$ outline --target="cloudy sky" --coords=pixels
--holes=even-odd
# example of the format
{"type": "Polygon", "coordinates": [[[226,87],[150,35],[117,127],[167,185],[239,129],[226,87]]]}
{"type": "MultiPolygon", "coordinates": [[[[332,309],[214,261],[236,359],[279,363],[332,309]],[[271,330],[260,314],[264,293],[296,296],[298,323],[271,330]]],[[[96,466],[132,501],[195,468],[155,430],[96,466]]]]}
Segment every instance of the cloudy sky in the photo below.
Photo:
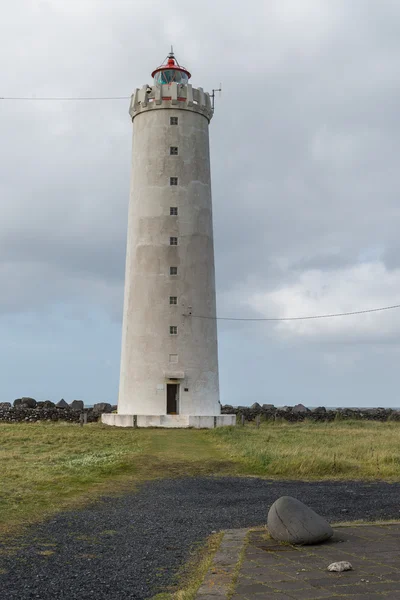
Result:
{"type": "MultiPolygon", "coordinates": [[[[0,97],[130,96],[135,88],[151,82],[150,72],[162,61],[173,43],[178,60],[192,71],[194,85],[223,88],[210,129],[212,165],[218,313],[222,317],[288,317],[367,309],[400,303],[399,168],[400,144],[400,2],[394,0],[248,0],[236,9],[231,1],[135,0],[1,0],[0,97]]],[[[131,143],[129,99],[81,101],[0,100],[0,402],[27,395],[35,398],[117,402],[131,143]]],[[[400,310],[327,320],[272,323],[219,322],[221,402],[240,404],[262,403],[343,406],[399,406],[400,310]]]]}

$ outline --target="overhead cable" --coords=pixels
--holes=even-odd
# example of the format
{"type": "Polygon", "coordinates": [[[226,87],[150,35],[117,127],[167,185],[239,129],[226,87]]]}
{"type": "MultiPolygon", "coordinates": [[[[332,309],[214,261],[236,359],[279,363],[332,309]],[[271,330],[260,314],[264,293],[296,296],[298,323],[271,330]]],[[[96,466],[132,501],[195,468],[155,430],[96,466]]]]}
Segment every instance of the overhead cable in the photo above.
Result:
{"type": "Polygon", "coordinates": [[[0,100],[12,100],[35,101],[43,101],[41,100],[50,101],[72,101],[89,100],[87,101],[96,100],[126,100],[130,98],[130,96],[114,97],[1,97],[0,95],[0,100]]]}
{"type": "Polygon", "coordinates": [[[267,322],[293,321],[306,320],[321,319],[357,315],[391,310],[400,308],[400,304],[396,305],[370,309],[348,312],[329,314],[307,316],[274,318],[248,318],[226,317],[215,317],[196,315],[189,315],[194,318],[227,321],[249,321],[258,322],[262,321],[267,322]]]}

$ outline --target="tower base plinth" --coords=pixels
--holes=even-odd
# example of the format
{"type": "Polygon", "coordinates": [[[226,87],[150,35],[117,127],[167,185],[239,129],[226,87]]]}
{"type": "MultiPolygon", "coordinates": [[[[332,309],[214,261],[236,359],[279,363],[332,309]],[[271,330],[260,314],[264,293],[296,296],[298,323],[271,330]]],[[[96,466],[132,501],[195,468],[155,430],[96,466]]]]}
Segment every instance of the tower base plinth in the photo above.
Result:
{"type": "Polygon", "coordinates": [[[150,427],[173,428],[185,428],[212,429],[216,427],[228,426],[232,426],[236,425],[236,415],[222,415],[210,416],[188,415],[137,415],[111,414],[102,413],[101,418],[101,422],[107,425],[121,427],[131,427],[146,428],[150,427]]]}

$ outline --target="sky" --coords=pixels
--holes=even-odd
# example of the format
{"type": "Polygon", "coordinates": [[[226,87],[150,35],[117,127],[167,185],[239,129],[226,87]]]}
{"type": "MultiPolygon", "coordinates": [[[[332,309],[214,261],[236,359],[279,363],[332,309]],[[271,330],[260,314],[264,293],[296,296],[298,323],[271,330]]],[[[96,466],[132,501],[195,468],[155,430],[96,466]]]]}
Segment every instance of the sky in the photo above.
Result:
{"type": "MultiPolygon", "coordinates": [[[[400,2],[394,0],[248,0],[237,7],[231,1],[131,0],[1,0],[0,97],[129,97],[136,88],[151,82],[150,72],[164,60],[172,43],[177,57],[192,73],[192,83],[209,91],[222,85],[210,131],[218,315],[222,317],[282,318],[361,310],[400,304],[399,167],[400,145],[400,2]]],[[[55,400],[117,403],[118,390],[132,127],[128,100],[61,101],[0,100],[0,402],[24,396],[55,400]]],[[[236,405],[262,404],[324,406],[399,406],[400,310],[321,320],[270,322],[219,322],[219,353],[221,402],[236,405]]]]}

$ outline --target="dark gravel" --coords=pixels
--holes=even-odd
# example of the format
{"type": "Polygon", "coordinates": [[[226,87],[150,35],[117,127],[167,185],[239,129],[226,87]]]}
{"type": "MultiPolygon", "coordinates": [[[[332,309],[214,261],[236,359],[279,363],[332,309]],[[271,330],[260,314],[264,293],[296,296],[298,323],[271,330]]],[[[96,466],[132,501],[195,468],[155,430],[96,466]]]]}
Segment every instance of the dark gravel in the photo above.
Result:
{"type": "Polygon", "coordinates": [[[293,495],[331,521],[363,519],[367,520],[400,518],[399,484],[348,482],[275,482],[251,478],[192,478],[188,479],[158,481],[144,485],[138,493],[116,498],[106,498],[82,510],[63,513],[41,525],[32,527],[21,537],[11,543],[0,544],[0,569],[7,570],[0,578],[0,600],[18,599],[63,600],[87,599],[108,600],[147,599],[174,583],[177,570],[188,559],[190,550],[214,530],[264,525],[269,506],[281,495],[293,495]],[[17,545],[16,553],[10,555],[9,548],[17,545]]]}

